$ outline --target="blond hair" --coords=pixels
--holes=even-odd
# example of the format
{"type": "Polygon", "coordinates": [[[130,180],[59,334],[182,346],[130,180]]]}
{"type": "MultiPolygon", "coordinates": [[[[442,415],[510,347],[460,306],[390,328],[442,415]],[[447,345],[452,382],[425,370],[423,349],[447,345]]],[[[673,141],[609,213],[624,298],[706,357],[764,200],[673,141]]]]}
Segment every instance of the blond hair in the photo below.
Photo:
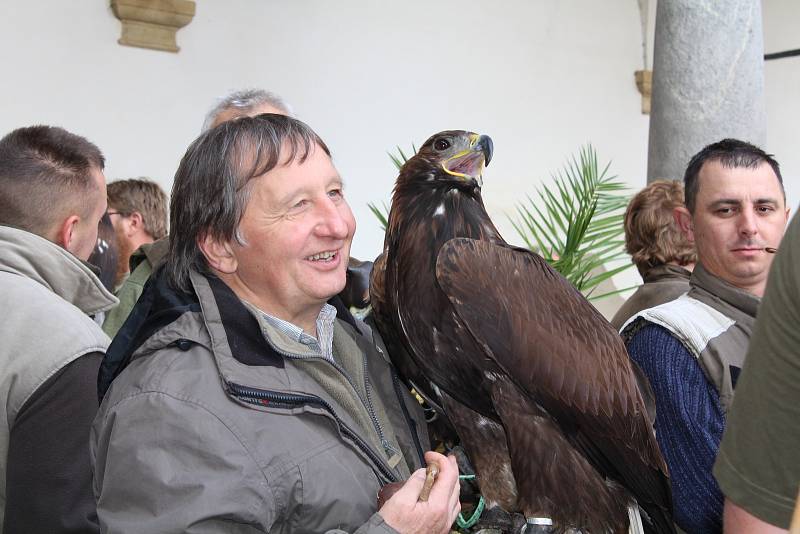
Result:
{"type": "Polygon", "coordinates": [[[695,248],[681,231],[674,219],[673,212],[676,207],[684,206],[684,187],[680,182],[671,180],[656,180],[644,188],[631,199],[624,216],[625,246],[639,272],[643,275],[650,269],[656,266],[668,263],[676,263],[680,265],[687,265],[696,262],[695,248]]]}

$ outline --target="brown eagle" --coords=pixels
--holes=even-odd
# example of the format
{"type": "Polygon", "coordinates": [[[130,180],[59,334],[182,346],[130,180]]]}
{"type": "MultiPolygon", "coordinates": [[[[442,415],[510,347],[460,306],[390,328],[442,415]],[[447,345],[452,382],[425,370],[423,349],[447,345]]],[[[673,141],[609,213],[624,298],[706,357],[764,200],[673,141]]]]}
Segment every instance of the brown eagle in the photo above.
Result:
{"type": "Polygon", "coordinates": [[[491,138],[466,131],[444,131],[429,138],[401,170],[395,186],[383,253],[374,266],[370,288],[374,319],[400,371],[424,395],[444,408],[477,472],[480,488],[489,506],[524,514],[531,526],[552,523],[549,532],[574,528],[593,533],[628,532],[630,503],[638,503],[646,532],[673,533],[669,479],[637,386],[637,377],[619,335],[591,304],[538,254],[505,243],[486,212],[481,195],[482,173],[492,154],[491,138]]]}

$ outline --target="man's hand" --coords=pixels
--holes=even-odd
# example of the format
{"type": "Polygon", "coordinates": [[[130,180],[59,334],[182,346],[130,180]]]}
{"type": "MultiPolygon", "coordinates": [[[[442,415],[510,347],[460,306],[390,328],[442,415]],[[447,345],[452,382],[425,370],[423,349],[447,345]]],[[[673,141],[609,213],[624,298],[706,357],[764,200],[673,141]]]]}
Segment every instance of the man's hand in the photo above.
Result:
{"type": "Polygon", "coordinates": [[[387,524],[402,534],[447,534],[460,511],[459,493],[460,489],[457,464],[454,456],[446,457],[431,450],[425,454],[426,464],[438,464],[439,470],[428,499],[425,503],[418,500],[425,482],[426,470],[420,469],[414,472],[408,480],[378,511],[387,524]]]}

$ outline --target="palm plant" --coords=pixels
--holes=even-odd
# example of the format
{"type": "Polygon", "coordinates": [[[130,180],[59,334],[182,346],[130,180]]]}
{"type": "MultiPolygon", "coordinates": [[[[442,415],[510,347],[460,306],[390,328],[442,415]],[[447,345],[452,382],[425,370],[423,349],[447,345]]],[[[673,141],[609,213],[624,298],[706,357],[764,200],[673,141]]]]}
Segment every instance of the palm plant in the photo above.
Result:
{"type": "MultiPolygon", "coordinates": [[[[385,232],[388,225],[388,215],[391,208],[384,202],[382,202],[382,207],[374,203],[368,203],[368,206],[371,211],[378,220],[381,227],[385,232]]],[[[409,158],[398,145],[397,147],[398,155],[395,155],[390,152],[386,152],[398,170],[399,171],[409,158]]],[[[412,142],[412,150],[411,155],[413,156],[417,151],[415,146],[412,142]]]]}
{"type": "Polygon", "coordinates": [[[519,204],[516,209],[519,220],[510,218],[514,228],[530,249],[539,253],[560,273],[590,299],[597,299],[624,291],[628,288],[597,295],[595,291],[599,284],[620,272],[632,266],[624,250],[624,235],[623,221],[624,211],[629,199],[623,192],[627,186],[608,173],[609,163],[600,171],[596,151],[589,145],[580,149],[578,158],[572,157],[561,171],[553,176],[554,187],[543,186],[538,191],[539,203],[529,196],[526,203],[519,204]],[[605,270],[600,269],[617,260],[626,260],[623,265],[605,270]]]}

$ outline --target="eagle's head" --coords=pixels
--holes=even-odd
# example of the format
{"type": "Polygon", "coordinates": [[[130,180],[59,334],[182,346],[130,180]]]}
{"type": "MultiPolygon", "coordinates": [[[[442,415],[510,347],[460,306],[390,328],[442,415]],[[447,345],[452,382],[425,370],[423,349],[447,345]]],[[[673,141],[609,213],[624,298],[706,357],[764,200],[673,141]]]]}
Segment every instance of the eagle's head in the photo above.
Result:
{"type": "Polygon", "coordinates": [[[492,157],[493,145],[491,138],[487,136],[460,130],[440,132],[430,137],[420,148],[416,155],[409,159],[402,168],[396,186],[401,189],[404,185],[417,185],[421,182],[436,186],[444,183],[454,187],[480,188],[482,184],[482,175],[484,167],[488,165],[492,157]]]}

